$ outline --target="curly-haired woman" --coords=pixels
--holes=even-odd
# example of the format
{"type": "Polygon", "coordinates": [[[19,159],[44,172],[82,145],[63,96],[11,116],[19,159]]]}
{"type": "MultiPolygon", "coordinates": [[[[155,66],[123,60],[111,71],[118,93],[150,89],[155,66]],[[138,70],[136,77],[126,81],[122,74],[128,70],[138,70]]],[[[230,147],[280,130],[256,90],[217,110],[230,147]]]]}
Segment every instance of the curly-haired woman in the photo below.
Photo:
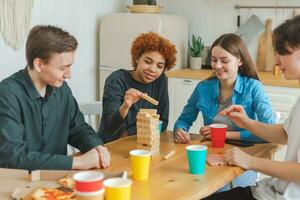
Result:
{"type": "Polygon", "coordinates": [[[168,94],[167,79],[164,72],[171,69],[176,64],[176,48],[170,41],[152,32],[140,34],[134,41],[131,48],[132,64],[133,70],[125,70],[123,69],[113,72],[106,80],[104,88],[103,100],[103,112],[100,126],[98,133],[102,139],[106,142],[112,141],[124,136],[132,135],[136,134],[136,116],[140,108],[157,109],[161,121],[163,121],[163,130],[165,130],[168,124],[169,106],[169,99],[168,94]],[[160,103],[156,106],[140,98],[144,92],[155,99],[160,103]]]}

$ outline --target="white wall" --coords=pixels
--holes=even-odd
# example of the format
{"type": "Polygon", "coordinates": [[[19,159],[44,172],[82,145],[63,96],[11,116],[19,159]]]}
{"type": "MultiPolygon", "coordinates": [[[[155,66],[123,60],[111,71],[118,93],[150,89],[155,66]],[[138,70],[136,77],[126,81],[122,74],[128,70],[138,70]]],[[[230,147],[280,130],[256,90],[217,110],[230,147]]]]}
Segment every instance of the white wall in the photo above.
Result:
{"type": "MultiPolygon", "coordinates": [[[[283,5],[288,6],[300,6],[300,0],[184,0],[157,0],[158,3],[163,6],[162,13],[180,15],[185,17],[189,22],[189,31],[190,35],[194,33],[202,36],[206,44],[209,45],[219,36],[224,33],[233,32],[237,31],[237,19],[238,11],[234,9],[234,5],[245,5],[260,6],[279,6],[283,5]]],[[[273,27],[274,27],[281,23],[287,18],[292,16],[293,9],[240,9],[241,22],[242,25],[252,14],[256,14],[263,23],[266,18],[273,18],[273,27]]],[[[300,9],[297,10],[299,13],[300,9]]]]}
{"type": "MultiPolygon", "coordinates": [[[[32,26],[39,24],[46,24],[57,25],[68,31],[76,37],[79,43],[73,68],[72,79],[68,81],[74,94],[78,101],[91,101],[96,99],[98,91],[97,86],[98,69],[99,41],[98,39],[99,23],[101,16],[113,12],[119,12],[125,10],[126,6],[125,2],[122,0],[35,0],[32,21],[32,26]]],[[[5,45],[3,40],[0,36],[0,64],[1,68],[0,73],[0,80],[1,80],[19,70],[24,68],[26,64],[25,53],[24,47],[16,51],[5,45]]]]}

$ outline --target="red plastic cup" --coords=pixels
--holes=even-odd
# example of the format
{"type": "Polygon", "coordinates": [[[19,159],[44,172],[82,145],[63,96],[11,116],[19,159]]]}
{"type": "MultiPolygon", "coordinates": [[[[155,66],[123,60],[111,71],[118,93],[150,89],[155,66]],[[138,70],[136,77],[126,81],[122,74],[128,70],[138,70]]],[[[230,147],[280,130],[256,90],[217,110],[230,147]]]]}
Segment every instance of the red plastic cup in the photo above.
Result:
{"type": "Polygon", "coordinates": [[[223,124],[212,124],[210,125],[209,125],[211,133],[211,135],[212,147],[217,148],[223,148],[225,143],[226,133],[227,125],[223,124]]]}
{"type": "Polygon", "coordinates": [[[82,171],[84,172],[80,172],[73,175],[73,177],[75,181],[75,191],[80,192],[95,192],[100,190],[103,188],[103,184],[104,174],[100,172],[96,171],[82,171]]]}

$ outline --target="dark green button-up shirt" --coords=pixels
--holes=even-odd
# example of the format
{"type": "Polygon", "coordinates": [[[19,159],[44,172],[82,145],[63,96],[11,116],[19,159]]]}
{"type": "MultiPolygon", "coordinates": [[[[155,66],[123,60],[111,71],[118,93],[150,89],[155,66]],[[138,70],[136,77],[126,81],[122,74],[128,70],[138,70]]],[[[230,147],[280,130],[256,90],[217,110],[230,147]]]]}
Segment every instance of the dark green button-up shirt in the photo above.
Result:
{"type": "Polygon", "coordinates": [[[71,169],[73,158],[67,156],[67,143],[77,148],[83,153],[103,143],[101,139],[97,137],[95,132],[92,127],[85,122],[84,118],[72,93],[66,82],[59,88],[55,88],[47,86],[45,97],[41,97],[30,78],[26,68],[16,73],[4,80],[0,84],[0,167],[11,168],[16,168],[32,170],[37,169],[71,169]]]}

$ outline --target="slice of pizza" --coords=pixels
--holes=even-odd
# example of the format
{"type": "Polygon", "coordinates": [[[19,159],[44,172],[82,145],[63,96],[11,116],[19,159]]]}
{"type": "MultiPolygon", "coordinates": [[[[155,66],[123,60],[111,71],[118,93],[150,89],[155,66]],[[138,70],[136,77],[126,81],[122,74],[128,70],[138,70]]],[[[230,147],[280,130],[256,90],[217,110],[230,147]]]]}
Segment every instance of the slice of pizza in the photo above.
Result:
{"type": "Polygon", "coordinates": [[[75,198],[74,192],[67,192],[59,190],[55,188],[54,189],[48,188],[40,188],[34,191],[23,199],[24,200],[74,200],[75,198]]]}
{"type": "Polygon", "coordinates": [[[65,177],[58,180],[58,182],[61,186],[66,187],[72,189],[74,189],[75,185],[75,183],[74,179],[70,176],[69,177],[65,177]]]}

